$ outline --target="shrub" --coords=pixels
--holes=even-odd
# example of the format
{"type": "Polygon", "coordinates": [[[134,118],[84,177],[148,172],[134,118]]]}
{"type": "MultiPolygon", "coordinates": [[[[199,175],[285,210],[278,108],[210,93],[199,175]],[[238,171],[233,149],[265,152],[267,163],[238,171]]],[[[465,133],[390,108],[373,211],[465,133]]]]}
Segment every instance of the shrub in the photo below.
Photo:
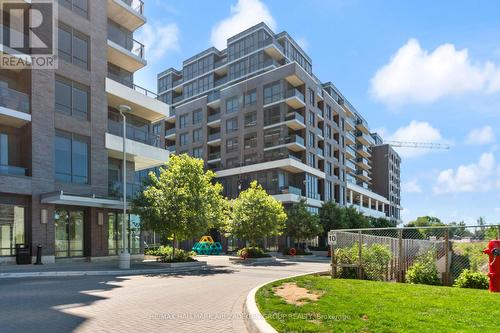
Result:
{"type": "Polygon", "coordinates": [[[474,272],[468,269],[464,269],[459,276],[455,281],[454,286],[456,287],[463,288],[484,289],[488,289],[489,283],[487,275],[479,272],[474,272]]]}
{"type": "MultiPolygon", "coordinates": [[[[312,253],[310,252],[306,252],[305,249],[296,247],[295,249],[296,251],[296,255],[312,255],[312,253]]],[[[282,252],[283,255],[290,255],[290,252],[291,248],[287,248],[289,247],[285,248],[284,249],[282,252]]]]}
{"type": "Polygon", "coordinates": [[[406,274],[406,281],[411,284],[440,285],[440,280],[438,276],[438,272],[434,256],[433,251],[429,251],[418,258],[408,270],[406,274]]]}
{"type": "MultiPolygon", "coordinates": [[[[370,246],[362,244],[362,256],[363,278],[370,280],[384,280],[391,257],[391,252],[386,245],[378,244],[374,244],[370,246]]],[[[359,246],[357,242],[352,247],[339,249],[335,251],[336,259],[338,264],[358,264],[359,250],[359,246]]],[[[357,268],[353,267],[338,268],[339,277],[344,278],[357,278],[357,268]]]]}
{"type": "Polygon", "coordinates": [[[193,251],[185,251],[181,249],[175,249],[175,256],[172,261],[173,248],[170,246],[162,246],[154,250],[152,249],[144,253],[149,255],[153,255],[158,257],[159,261],[167,263],[176,262],[184,262],[197,261],[192,257],[196,255],[193,251]]]}
{"type": "Polygon", "coordinates": [[[237,255],[241,257],[243,253],[246,253],[246,257],[249,258],[258,258],[271,257],[269,254],[265,253],[265,252],[262,248],[253,246],[249,246],[251,247],[246,247],[239,250],[238,249],[237,255]]]}

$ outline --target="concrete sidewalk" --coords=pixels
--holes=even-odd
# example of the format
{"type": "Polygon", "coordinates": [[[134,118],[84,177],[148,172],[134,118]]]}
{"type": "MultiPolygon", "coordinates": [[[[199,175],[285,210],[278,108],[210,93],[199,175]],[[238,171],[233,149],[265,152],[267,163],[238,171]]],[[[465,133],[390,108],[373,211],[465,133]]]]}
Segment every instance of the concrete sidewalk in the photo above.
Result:
{"type": "MultiPolygon", "coordinates": [[[[163,273],[198,270],[206,268],[206,266],[180,267],[166,267],[160,263],[137,261],[131,261],[130,270],[122,270],[118,268],[118,261],[94,262],[68,262],[51,264],[37,265],[18,265],[4,264],[0,265],[0,279],[5,278],[38,277],[54,277],[95,275],[133,275],[163,273]]],[[[201,262],[204,260],[197,260],[201,262]]]]}

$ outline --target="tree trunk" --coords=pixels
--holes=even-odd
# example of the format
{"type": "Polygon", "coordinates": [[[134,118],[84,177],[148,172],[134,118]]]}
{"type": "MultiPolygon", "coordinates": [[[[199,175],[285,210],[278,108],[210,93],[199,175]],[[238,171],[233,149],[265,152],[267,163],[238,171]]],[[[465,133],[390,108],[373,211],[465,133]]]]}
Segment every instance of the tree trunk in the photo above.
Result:
{"type": "Polygon", "coordinates": [[[172,262],[174,262],[175,255],[175,251],[176,241],[175,232],[173,235],[173,245],[172,258],[172,262]]]}

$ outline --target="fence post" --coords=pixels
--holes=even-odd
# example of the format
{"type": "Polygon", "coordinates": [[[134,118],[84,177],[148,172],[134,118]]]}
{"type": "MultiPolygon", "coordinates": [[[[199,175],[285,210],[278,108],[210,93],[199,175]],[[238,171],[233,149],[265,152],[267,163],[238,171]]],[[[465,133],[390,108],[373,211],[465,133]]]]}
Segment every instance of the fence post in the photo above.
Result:
{"type": "Polygon", "coordinates": [[[449,285],[450,283],[450,267],[449,248],[449,229],[446,228],[445,231],[445,257],[445,274],[443,284],[445,285],[449,285]]]}
{"type": "Polygon", "coordinates": [[[403,263],[403,245],[402,230],[398,230],[398,248],[397,275],[397,282],[404,282],[403,263]]]}
{"type": "Polygon", "coordinates": [[[333,245],[330,245],[331,259],[331,278],[336,278],[337,276],[337,265],[336,258],[335,254],[334,247],[333,245]]]}
{"type": "Polygon", "coordinates": [[[358,279],[362,279],[362,232],[360,231],[358,231],[358,279]]]}

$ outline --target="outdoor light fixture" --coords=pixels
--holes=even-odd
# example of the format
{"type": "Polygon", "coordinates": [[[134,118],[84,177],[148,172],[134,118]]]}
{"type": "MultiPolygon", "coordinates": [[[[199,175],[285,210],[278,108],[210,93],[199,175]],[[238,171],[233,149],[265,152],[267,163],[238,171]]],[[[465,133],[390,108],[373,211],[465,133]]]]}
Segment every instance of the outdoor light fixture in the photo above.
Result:
{"type": "Polygon", "coordinates": [[[48,210],[46,208],[42,208],[41,211],[41,218],[40,223],[43,224],[47,224],[48,220],[48,210]]]}
{"type": "Polygon", "coordinates": [[[130,255],[126,246],[126,223],[127,219],[126,214],[127,214],[126,181],[126,130],[126,114],[131,113],[132,111],[131,107],[127,105],[121,105],[117,107],[123,119],[123,131],[122,135],[123,149],[123,168],[122,191],[123,189],[122,197],[123,203],[122,226],[122,249],[119,255],[119,269],[130,269],[130,255]]]}

